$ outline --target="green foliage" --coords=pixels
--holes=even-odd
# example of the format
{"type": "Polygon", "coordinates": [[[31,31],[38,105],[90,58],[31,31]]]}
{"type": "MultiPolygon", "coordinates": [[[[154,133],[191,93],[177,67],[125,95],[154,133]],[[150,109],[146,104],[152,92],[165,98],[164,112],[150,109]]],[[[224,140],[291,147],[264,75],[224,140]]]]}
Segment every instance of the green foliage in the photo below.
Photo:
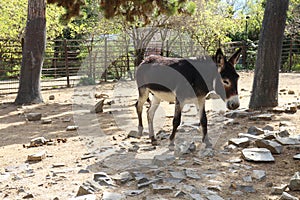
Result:
{"type": "Polygon", "coordinates": [[[241,20],[234,17],[233,8],[225,2],[217,0],[212,0],[210,1],[205,1],[201,2],[197,5],[197,9],[194,15],[190,17],[183,27],[183,30],[188,32],[206,51],[210,51],[215,50],[219,42],[222,44],[231,41],[228,33],[234,34],[242,31],[240,26],[241,20]]]}
{"type": "MultiPolygon", "coordinates": [[[[19,40],[23,37],[26,24],[27,16],[27,0],[12,1],[8,0],[0,0],[0,9],[1,13],[0,18],[0,25],[1,29],[0,34],[0,38],[5,38],[15,40],[19,40]]],[[[47,10],[46,14],[47,22],[47,37],[50,41],[60,35],[64,27],[59,21],[60,16],[64,13],[63,9],[53,5],[47,5],[47,10]]]]}
{"type": "Polygon", "coordinates": [[[106,0],[100,0],[100,8],[104,14],[105,18],[109,19],[113,18],[117,16],[122,16],[126,21],[131,22],[143,22],[145,26],[150,23],[152,19],[160,15],[165,15],[169,16],[177,14],[182,14],[182,13],[190,15],[193,13],[196,7],[194,2],[189,0],[171,0],[167,1],[155,0],[120,0],[116,1],[106,0]]]}
{"type": "Polygon", "coordinates": [[[249,0],[244,2],[246,3],[240,7],[241,8],[235,11],[235,18],[239,20],[237,26],[239,26],[239,30],[237,31],[231,31],[229,34],[230,38],[235,41],[238,41],[250,39],[250,40],[255,41],[259,39],[259,35],[262,23],[264,11],[264,0],[249,0]]]}
{"type": "Polygon", "coordinates": [[[246,61],[247,65],[247,69],[254,69],[255,67],[256,58],[257,54],[258,44],[248,39],[246,42],[247,48],[247,57],[246,61]]]}
{"type": "Polygon", "coordinates": [[[78,85],[84,86],[91,85],[95,85],[96,84],[95,80],[91,77],[81,77],[79,81],[78,85]]]}
{"type": "Polygon", "coordinates": [[[21,68],[21,66],[17,65],[15,65],[12,70],[6,72],[6,77],[14,78],[18,76],[19,74],[19,72],[21,68]]]}
{"type": "Polygon", "coordinates": [[[50,4],[55,4],[59,7],[61,7],[65,8],[65,12],[62,16],[62,19],[67,21],[71,19],[72,17],[79,16],[80,12],[80,10],[81,6],[85,5],[84,1],[82,0],[51,0],[47,0],[47,3],[50,4]]]}
{"type": "Polygon", "coordinates": [[[0,25],[1,29],[0,34],[0,38],[5,38],[9,36],[16,39],[21,35],[24,29],[26,21],[26,12],[27,2],[26,0],[14,1],[7,0],[4,0],[0,1],[0,9],[1,13],[0,18],[0,25]]]}
{"type": "Polygon", "coordinates": [[[286,26],[285,35],[292,37],[295,37],[300,35],[300,0],[290,0],[289,9],[287,15],[287,24],[286,26]]]}

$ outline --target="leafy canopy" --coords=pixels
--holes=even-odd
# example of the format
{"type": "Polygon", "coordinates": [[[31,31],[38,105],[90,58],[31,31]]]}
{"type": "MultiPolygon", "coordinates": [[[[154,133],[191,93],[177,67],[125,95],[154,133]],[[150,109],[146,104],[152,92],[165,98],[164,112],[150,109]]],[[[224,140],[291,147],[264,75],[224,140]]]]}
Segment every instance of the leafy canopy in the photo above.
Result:
{"type": "Polygon", "coordinates": [[[125,17],[125,20],[129,22],[142,21],[146,24],[144,25],[149,24],[150,20],[154,17],[154,18],[160,15],[165,15],[169,16],[182,13],[191,15],[194,12],[196,7],[194,1],[184,0],[167,0],[169,1],[161,0],[120,0],[116,1],[108,0],[100,0],[100,7],[103,12],[105,17],[109,19],[113,18],[117,16],[121,16],[125,17]]]}

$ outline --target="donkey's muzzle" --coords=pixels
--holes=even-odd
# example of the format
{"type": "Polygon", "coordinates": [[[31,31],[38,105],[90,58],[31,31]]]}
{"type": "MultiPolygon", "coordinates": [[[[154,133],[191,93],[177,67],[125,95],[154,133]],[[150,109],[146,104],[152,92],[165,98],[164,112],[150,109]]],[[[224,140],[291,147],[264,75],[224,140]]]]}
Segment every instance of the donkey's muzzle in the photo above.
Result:
{"type": "Polygon", "coordinates": [[[239,99],[238,95],[237,95],[230,97],[227,101],[227,108],[231,110],[235,110],[236,109],[240,106],[239,99]]]}

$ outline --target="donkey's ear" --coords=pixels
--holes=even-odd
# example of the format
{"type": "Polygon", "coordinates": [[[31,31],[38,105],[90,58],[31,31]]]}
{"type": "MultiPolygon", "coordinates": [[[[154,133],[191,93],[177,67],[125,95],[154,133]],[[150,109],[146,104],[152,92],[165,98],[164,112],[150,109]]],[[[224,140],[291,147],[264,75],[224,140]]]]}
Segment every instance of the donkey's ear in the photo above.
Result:
{"type": "Polygon", "coordinates": [[[225,65],[225,61],[226,59],[221,49],[219,48],[218,47],[215,57],[215,61],[217,65],[219,73],[221,71],[222,71],[225,65]]]}
{"type": "Polygon", "coordinates": [[[230,63],[234,66],[238,61],[240,57],[242,50],[242,48],[239,48],[230,58],[228,61],[230,63]]]}

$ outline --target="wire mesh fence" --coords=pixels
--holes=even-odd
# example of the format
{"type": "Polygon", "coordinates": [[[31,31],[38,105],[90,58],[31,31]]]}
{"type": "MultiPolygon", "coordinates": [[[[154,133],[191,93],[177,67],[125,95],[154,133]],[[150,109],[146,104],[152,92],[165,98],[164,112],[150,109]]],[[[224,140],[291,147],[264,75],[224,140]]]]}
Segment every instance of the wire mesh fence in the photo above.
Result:
{"type": "MultiPolygon", "coordinates": [[[[98,81],[105,81],[114,79],[127,78],[134,79],[135,70],[138,63],[137,60],[141,53],[143,57],[152,54],[162,55],[170,57],[195,57],[196,55],[211,54],[212,56],[213,52],[206,52],[197,45],[192,40],[182,37],[172,41],[167,40],[151,41],[141,49],[136,49],[132,41],[115,35],[107,35],[89,39],[71,40],[67,39],[48,41],[47,43],[42,70],[42,80],[41,85],[42,89],[48,89],[74,86],[78,84],[92,84],[98,81]]],[[[22,58],[22,42],[14,40],[0,39],[0,94],[16,93],[19,85],[19,76],[22,58]]],[[[282,71],[300,70],[300,38],[294,38],[292,39],[285,39],[283,43],[282,60],[282,71]]],[[[241,46],[243,49],[242,58],[239,64],[242,68],[250,68],[254,65],[257,47],[257,44],[251,44],[244,42],[233,42],[222,45],[226,53],[231,54],[233,50],[241,46]]]]}

